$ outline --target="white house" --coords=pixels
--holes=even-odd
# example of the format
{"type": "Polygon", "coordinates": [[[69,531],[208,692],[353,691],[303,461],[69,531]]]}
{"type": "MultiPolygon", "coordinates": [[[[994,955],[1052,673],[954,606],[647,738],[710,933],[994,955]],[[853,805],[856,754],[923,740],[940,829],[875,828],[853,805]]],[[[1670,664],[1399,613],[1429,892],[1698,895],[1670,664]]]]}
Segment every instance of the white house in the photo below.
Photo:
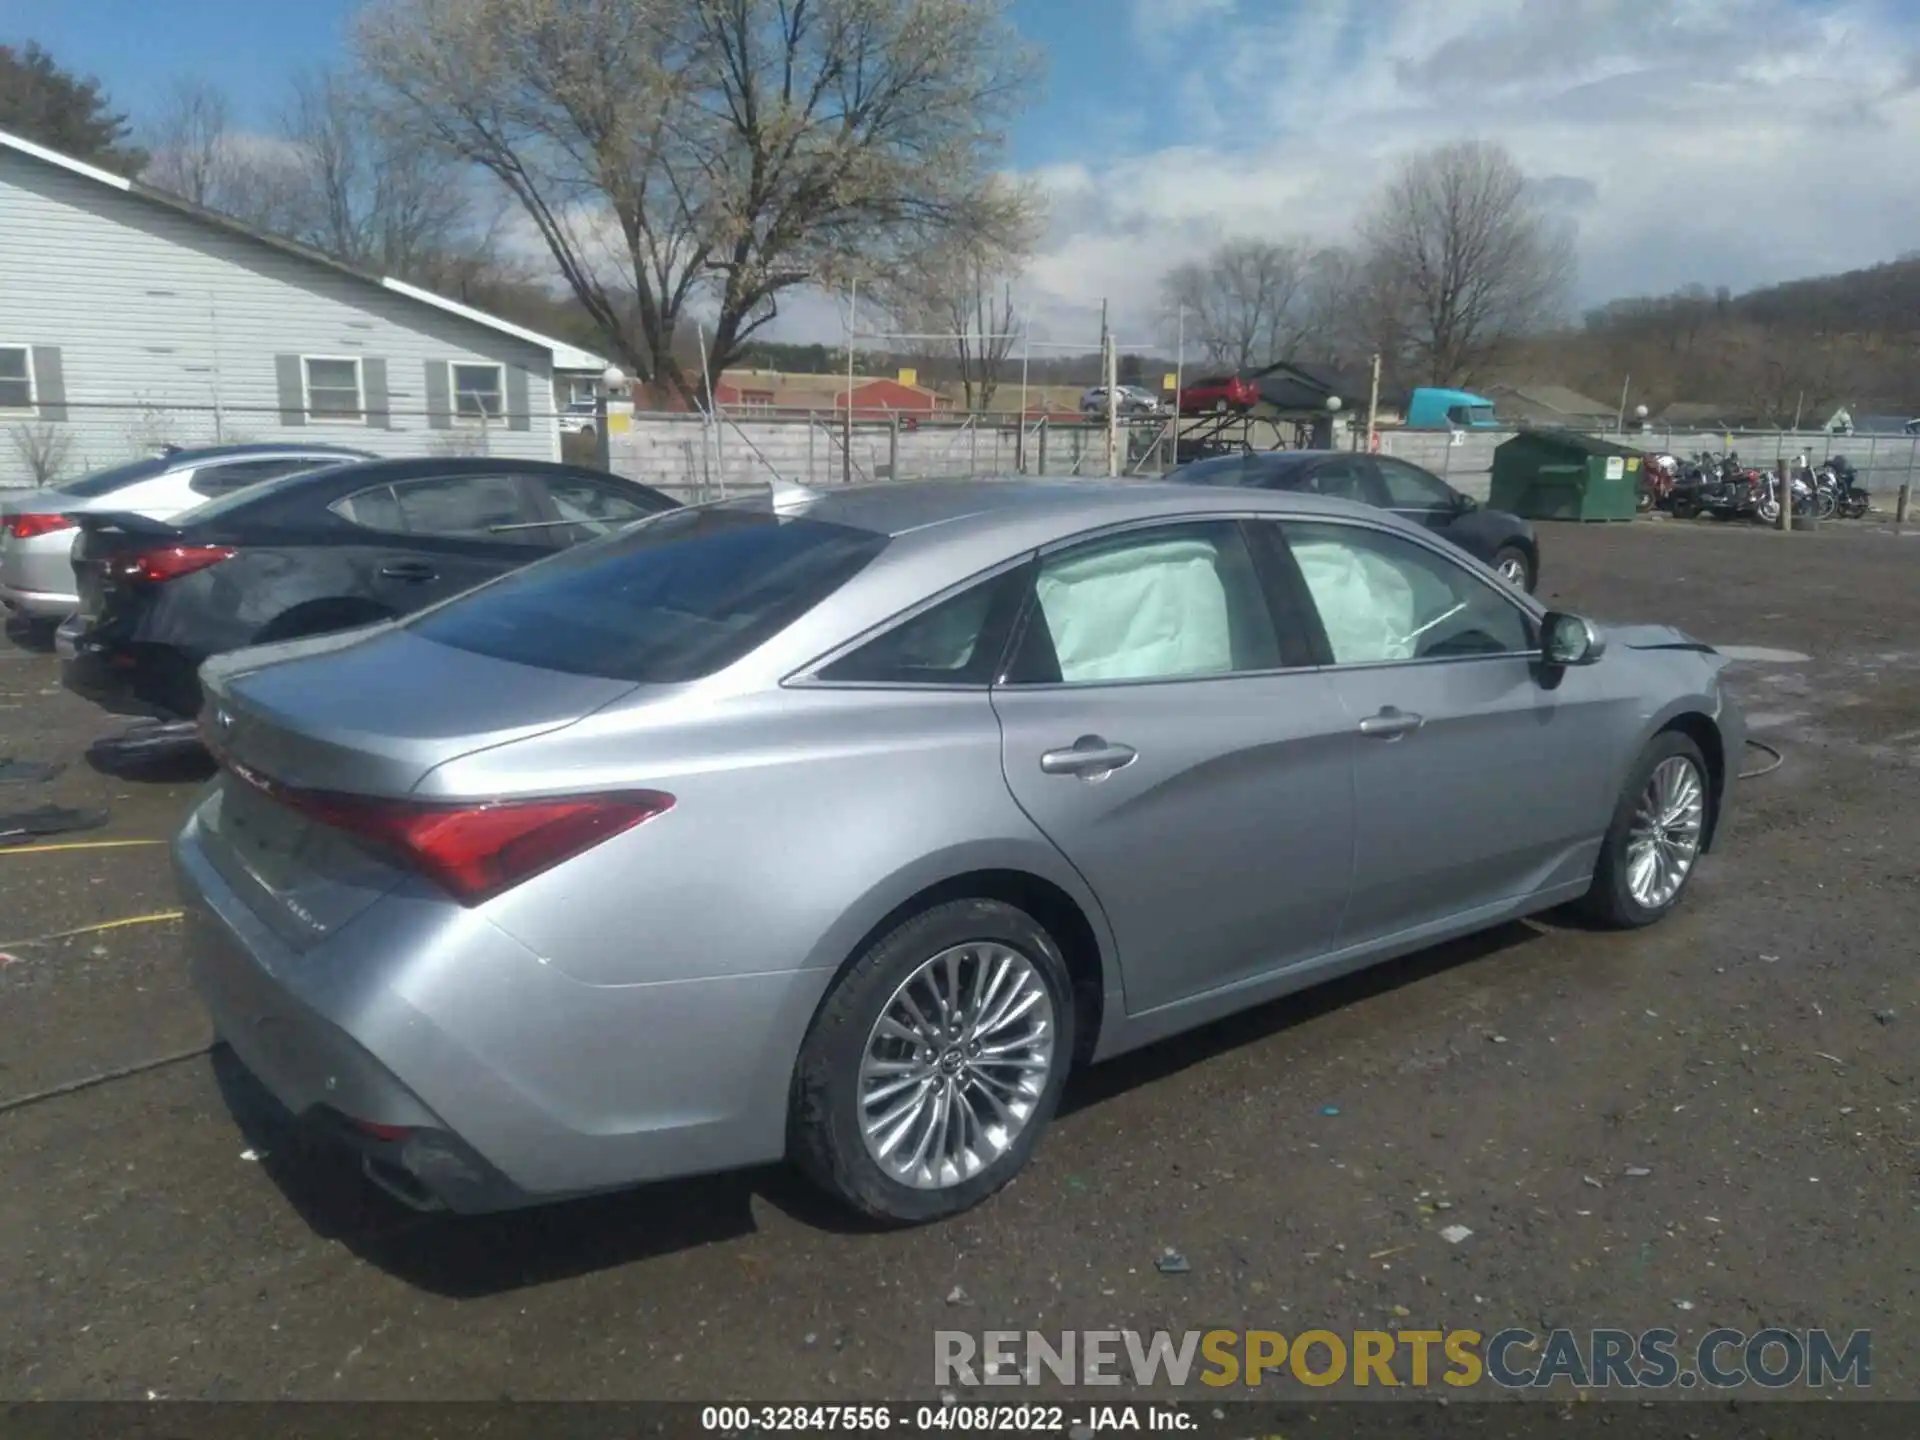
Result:
{"type": "Polygon", "coordinates": [[[372,276],[0,130],[0,487],[66,478],[172,445],[325,439],[382,454],[480,453],[550,460],[561,455],[557,409],[591,391],[606,362],[598,356],[393,279],[372,276]]]}

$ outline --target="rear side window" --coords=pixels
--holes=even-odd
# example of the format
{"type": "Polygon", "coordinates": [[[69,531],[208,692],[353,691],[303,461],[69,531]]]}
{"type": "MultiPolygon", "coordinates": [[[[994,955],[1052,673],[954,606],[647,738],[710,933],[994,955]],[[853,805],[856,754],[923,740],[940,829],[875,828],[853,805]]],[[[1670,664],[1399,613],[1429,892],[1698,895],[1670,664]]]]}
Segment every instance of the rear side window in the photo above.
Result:
{"type": "Polygon", "coordinates": [[[907,620],[817,672],[820,680],[834,683],[984,686],[990,684],[1026,591],[1026,570],[1020,567],[998,577],[978,583],[907,620]]]}
{"type": "Polygon", "coordinates": [[[1243,453],[1204,460],[1175,469],[1166,477],[1172,481],[1217,486],[1288,489],[1294,488],[1300,472],[1300,467],[1269,455],[1243,453]]]}
{"type": "Polygon", "coordinates": [[[510,475],[488,474],[425,479],[395,484],[392,489],[405,530],[410,533],[539,543],[539,537],[519,532],[543,518],[535,513],[518,478],[510,475]]]}
{"type": "Polygon", "coordinates": [[[671,683],[701,678],[745,656],[826,599],[883,550],[888,538],[864,530],[757,511],[695,509],[668,513],[604,541],[584,545],[502,579],[415,620],[409,628],[421,638],[511,663],[640,683],[671,683]]]}
{"type": "Polygon", "coordinates": [[[215,465],[198,469],[188,487],[196,494],[209,497],[224,496],[270,479],[325,467],[338,462],[307,457],[282,457],[271,459],[215,465]]]}
{"type": "Polygon", "coordinates": [[[163,474],[170,466],[164,459],[146,459],[94,472],[68,483],[56,486],[61,493],[82,498],[98,498],[137,482],[163,474]]]}

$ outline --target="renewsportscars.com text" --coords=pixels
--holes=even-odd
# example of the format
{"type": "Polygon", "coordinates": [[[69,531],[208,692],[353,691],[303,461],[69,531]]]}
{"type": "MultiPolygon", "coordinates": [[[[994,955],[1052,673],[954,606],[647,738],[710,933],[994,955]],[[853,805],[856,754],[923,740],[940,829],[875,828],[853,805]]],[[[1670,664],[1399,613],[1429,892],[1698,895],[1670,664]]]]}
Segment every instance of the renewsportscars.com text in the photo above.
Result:
{"type": "Polygon", "coordinates": [[[1673,1328],[1534,1331],[1515,1327],[1488,1334],[1475,1330],[1307,1331],[1225,1330],[1145,1333],[1131,1330],[935,1332],[934,1383],[944,1387],[1039,1385],[1260,1387],[1293,1385],[1401,1388],[1495,1386],[1508,1389],[1618,1389],[1870,1386],[1872,1333],[1770,1328],[1749,1333],[1720,1327],[1687,1342],[1673,1328]]]}

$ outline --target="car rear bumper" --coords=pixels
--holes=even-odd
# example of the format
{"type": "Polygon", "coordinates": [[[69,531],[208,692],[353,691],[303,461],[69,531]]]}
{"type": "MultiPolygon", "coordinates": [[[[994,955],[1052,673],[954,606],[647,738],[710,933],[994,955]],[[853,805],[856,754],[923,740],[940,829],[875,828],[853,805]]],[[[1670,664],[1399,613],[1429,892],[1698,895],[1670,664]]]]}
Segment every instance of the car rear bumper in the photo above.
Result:
{"type": "Polygon", "coordinates": [[[789,1086],[799,1043],[831,976],[822,970],[618,987],[588,986],[561,974],[478,913],[439,898],[397,891],[304,952],[278,938],[215,868],[196,820],[190,820],[173,847],[193,981],[219,1035],[250,1072],[294,1115],[321,1123],[362,1151],[377,1182],[415,1204],[478,1213],[776,1160],[784,1151],[789,1086]]]}
{"type": "Polygon", "coordinates": [[[33,620],[56,620],[71,614],[79,605],[78,595],[49,591],[34,590],[0,582],[0,606],[12,613],[33,620]]]}
{"type": "Polygon", "coordinates": [[[193,718],[194,710],[180,708],[176,698],[170,703],[177,676],[173,670],[163,670],[158,658],[165,652],[132,650],[126,651],[90,646],[68,625],[63,625],[55,637],[63,687],[111,714],[171,721],[193,718]]]}

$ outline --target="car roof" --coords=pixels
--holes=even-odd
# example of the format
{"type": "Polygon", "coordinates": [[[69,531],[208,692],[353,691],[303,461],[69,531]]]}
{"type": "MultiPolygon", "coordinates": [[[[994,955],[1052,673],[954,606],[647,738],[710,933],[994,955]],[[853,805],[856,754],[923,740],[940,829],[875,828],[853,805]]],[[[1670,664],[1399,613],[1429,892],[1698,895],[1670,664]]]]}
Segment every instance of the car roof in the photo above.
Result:
{"type": "Polygon", "coordinates": [[[334,444],[313,443],[261,442],[187,449],[154,458],[168,470],[197,467],[211,463],[280,456],[337,455],[344,461],[369,458],[371,452],[334,444]]]}
{"type": "MultiPolygon", "coordinates": [[[[1149,480],[1004,477],[886,482],[816,489],[802,504],[782,505],[781,511],[898,538],[941,528],[943,539],[962,535],[1019,546],[1038,544],[1108,524],[1195,513],[1265,511],[1281,514],[1362,515],[1376,520],[1383,512],[1355,502],[1309,494],[1201,486],[1149,480]]],[[[738,497],[717,504],[738,509],[769,509],[774,503],[770,496],[738,497]]]]}

